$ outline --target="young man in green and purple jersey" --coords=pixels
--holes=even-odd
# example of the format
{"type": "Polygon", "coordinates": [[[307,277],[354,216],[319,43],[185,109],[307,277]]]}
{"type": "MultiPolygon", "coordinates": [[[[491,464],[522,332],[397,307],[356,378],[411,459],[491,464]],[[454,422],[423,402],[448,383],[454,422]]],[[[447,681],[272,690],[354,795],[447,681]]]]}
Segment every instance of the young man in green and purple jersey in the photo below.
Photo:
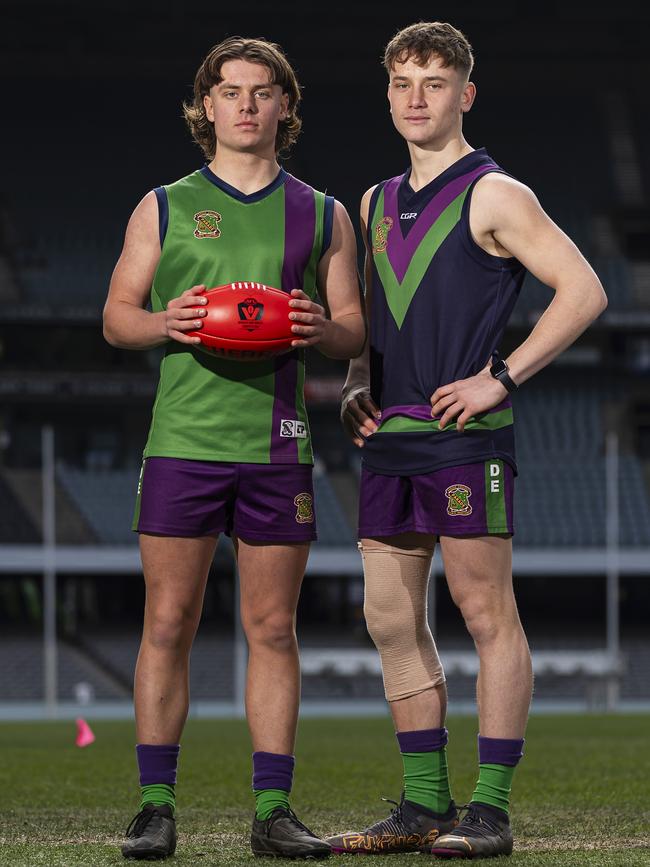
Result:
{"type": "Polygon", "coordinates": [[[409,147],[410,165],[404,173],[369,188],[361,203],[361,221],[367,249],[366,293],[369,321],[368,352],[351,363],[342,406],[343,423],[363,454],[358,532],[364,564],[366,624],[381,656],[385,690],[393,718],[404,769],[404,797],[390,816],[359,832],[329,838],[335,851],[389,853],[420,850],[444,859],[507,855],[513,848],[508,812],[512,778],[522,754],[532,687],[531,656],[518,614],[512,586],[513,480],[516,473],[511,392],[564,351],[602,311],[607,302],[600,282],[576,247],[549,218],[529,189],[506,174],[483,148],[474,150],[464,138],[462,124],[475,99],[472,49],[464,35],[448,23],[422,21],[399,32],[387,46],[384,57],[392,122],[409,147]],[[427,619],[427,589],[431,560],[438,540],[442,548],[447,584],[478,651],[479,773],[471,801],[460,817],[452,800],[447,769],[446,681],[427,619]],[[505,361],[496,355],[527,270],[556,291],[552,302],[526,340],[505,361]]]}
{"type": "Polygon", "coordinates": [[[135,699],[141,803],[122,850],[126,858],[163,858],[175,852],[175,782],[180,740],[188,709],[188,658],[200,617],[205,583],[220,532],[232,534],[237,555],[241,590],[241,616],[249,647],[246,706],[253,747],[253,785],[257,805],[250,844],[255,854],[301,857],[326,857],[331,849],[299,821],[289,806],[300,680],[295,628],[296,607],[311,540],[315,538],[311,448],[303,395],[304,347],[313,345],[330,358],[352,358],[361,352],[365,335],[356,268],[356,243],[349,218],[343,206],[288,174],[277,163],[278,152],[294,143],[301,126],[296,111],[300,96],[294,72],[278,46],[261,40],[231,38],[212,48],[196,74],[193,103],[184,107],[188,125],[210,163],[191,175],[147,194],[133,213],[111,283],[103,321],[107,341],[122,348],[146,349],[166,343],[138,495],[134,525],[139,537],[147,593],[143,635],[135,675],[135,699]],[[273,359],[246,363],[219,359],[204,352],[189,331],[200,329],[204,308],[203,288],[249,280],[283,289],[292,296],[293,351],[273,359]],[[327,310],[313,300],[318,289],[327,310]]]}

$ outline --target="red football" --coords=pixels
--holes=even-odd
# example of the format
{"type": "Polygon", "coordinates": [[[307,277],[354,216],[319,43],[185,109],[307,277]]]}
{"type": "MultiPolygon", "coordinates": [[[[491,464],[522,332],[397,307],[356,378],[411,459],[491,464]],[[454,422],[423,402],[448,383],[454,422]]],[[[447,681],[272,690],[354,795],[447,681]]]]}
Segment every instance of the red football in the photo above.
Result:
{"type": "Polygon", "coordinates": [[[208,300],[206,307],[207,311],[201,328],[187,334],[201,338],[201,347],[220,357],[243,361],[253,361],[283,353],[291,349],[291,341],[297,338],[291,331],[289,293],[254,281],[240,281],[206,290],[203,294],[208,300]]]}

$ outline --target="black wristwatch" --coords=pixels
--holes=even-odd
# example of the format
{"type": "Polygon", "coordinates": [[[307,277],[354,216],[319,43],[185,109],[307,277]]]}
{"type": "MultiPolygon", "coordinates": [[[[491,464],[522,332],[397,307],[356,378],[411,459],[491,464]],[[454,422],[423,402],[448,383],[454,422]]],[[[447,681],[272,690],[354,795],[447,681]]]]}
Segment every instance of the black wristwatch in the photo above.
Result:
{"type": "Polygon", "coordinates": [[[499,356],[498,352],[494,352],[492,355],[492,365],[490,368],[490,373],[495,379],[499,380],[509,393],[511,393],[516,390],[518,386],[512,379],[509,374],[509,369],[506,361],[499,356]]]}

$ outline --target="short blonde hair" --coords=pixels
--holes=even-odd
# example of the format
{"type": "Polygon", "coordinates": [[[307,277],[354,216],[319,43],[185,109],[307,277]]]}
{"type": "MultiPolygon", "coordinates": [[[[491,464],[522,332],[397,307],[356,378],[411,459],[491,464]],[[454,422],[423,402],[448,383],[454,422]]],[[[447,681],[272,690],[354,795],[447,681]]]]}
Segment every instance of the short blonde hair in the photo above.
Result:
{"type": "Polygon", "coordinates": [[[461,70],[468,79],[475,64],[471,45],[463,33],[448,23],[440,22],[419,22],[400,30],[387,45],[384,54],[383,63],[389,75],[394,69],[395,63],[403,63],[412,58],[418,65],[426,66],[434,55],[442,60],[443,66],[461,70]]]}

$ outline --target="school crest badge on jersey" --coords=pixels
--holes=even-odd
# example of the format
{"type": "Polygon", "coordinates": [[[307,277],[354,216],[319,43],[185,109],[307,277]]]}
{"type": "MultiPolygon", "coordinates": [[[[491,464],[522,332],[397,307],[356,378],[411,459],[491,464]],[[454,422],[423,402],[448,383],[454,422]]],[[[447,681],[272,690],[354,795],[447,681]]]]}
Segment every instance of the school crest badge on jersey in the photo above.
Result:
{"type": "Polygon", "coordinates": [[[220,237],[221,231],[218,224],[222,219],[221,213],[211,210],[204,210],[196,213],[193,218],[197,225],[193,233],[195,237],[199,239],[208,238],[216,238],[220,237]]]}
{"type": "Polygon", "coordinates": [[[469,501],[472,494],[471,488],[462,484],[454,484],[445,489],[445,495],[448,499],[447,512],[450,516],[468,516],[472,514],[472,506],[469,501]]]}
{"type": "Polygon", "coordinates": [[[297,507],[297,511],[295,517],[296,522],[301,524],[314,522],[313,501],[311,494],[304,492],[297,495],[294,499],[294,503],[297,507]]]}
{"type": "Polygon", "coordinates": [[[374,231],[374,237],[373,252],[377,253],[386,252],[388,241],[388,234],[393,226],[393,219],[388,216],[384,216],[376,225],[374,231]]]}

